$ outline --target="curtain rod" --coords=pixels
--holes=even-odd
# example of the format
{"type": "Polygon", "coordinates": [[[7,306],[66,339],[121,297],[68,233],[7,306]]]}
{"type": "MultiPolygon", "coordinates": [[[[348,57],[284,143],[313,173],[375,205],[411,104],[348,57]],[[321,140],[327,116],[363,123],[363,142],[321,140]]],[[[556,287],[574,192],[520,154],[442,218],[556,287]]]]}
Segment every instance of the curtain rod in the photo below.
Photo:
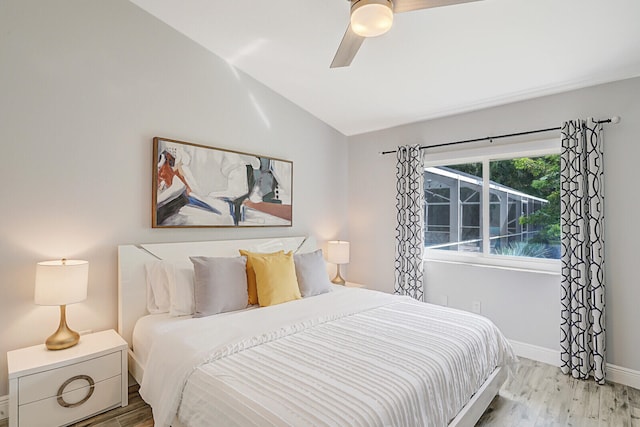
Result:
{"type": "MultiPolygon", "coordinates": [[[[422,146],[418,147],[421,149],[428,149],[446,146],[462,144],[489,140],[491,143],[494,139],[498,139],[525,135],[546,132],[560,130],[560,126],[556,127],[514,133],[471,139],[444,143],[434,145],[422,146]]],[[[612,118],[596,121],[598,123],[609,123],[616,124],[620,122],[620,116],[613,116],[612,118]]],[[[383,151],[378,154],[382,155],[396,153],[398,150],[392,150],[388,151],[383,151]]]]}

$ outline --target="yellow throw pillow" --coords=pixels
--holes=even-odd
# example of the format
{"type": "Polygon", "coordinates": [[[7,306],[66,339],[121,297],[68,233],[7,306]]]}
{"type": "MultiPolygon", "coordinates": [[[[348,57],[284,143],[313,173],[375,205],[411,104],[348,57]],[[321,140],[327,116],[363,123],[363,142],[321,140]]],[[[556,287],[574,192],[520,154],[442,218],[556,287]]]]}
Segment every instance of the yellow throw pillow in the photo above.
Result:
{"type": "Polygon", "coordinates": [[[247,276],[248,304],[254,305],[259,303],[257,291],[256,281],[256,277],[253,266],[252,261],[252,256],[272,256],[283,255],[285,251],[281,250],[273,253],[255,253],[244,250],[239,250],[241,256],[246,256],[247,258],[246,268],[247,276]]]}
{"type": "Polygon", "coordinates": [[[292,252],[271,256],[250,256],[255,271],[258,299],[260,306],[270,306],[301,298],[295,270],[294,260],[292,252]]]}

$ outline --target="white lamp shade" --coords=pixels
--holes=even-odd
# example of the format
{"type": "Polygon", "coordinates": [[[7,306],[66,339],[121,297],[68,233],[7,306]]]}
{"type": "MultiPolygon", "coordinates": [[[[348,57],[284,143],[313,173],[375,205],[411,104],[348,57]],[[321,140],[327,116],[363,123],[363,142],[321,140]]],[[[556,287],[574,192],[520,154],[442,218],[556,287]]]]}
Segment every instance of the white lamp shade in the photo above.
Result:
{"type": "Polygon", "coordinates": [[[350,246],[349,242],[345,241],[329,241],[327,249],[327,259],[330,263],[339,264],[345,264],[349,263],[350,258],[349,253],[350,246]]]}
{"type": "Polygon", "coordinates": [[[385,33],[391,28],[393,21],[393,12],[389,0],[362,0],[353,4],[350,19],[351,28],[357,34],[364,37],[373,37],[381,35],[385,33]]]}
{"type": "Polygon", "coordinates": [[[35,285],[35,294],[34,299],[36,304],[41,305],[65,305],[79,302],[85,300],[87,296],[88,272],[88,262],[81,260],[57,260],[55,261],[46,261],[37,263],[35,285]]]}

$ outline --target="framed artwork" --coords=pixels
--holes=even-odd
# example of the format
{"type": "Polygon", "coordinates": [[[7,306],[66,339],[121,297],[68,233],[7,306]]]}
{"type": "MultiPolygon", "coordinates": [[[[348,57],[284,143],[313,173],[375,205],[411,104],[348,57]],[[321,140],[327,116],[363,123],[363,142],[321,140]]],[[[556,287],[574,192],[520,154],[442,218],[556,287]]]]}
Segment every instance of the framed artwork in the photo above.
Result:
{"type": "Polygon", "coordinates": [[[177,227],[268,227],[292,225],[292,198],[293,162],[259,155],[222,149],[163,138],[155,137],[153,141],[153,177],[152,226],[156,228],[177,227]]]}

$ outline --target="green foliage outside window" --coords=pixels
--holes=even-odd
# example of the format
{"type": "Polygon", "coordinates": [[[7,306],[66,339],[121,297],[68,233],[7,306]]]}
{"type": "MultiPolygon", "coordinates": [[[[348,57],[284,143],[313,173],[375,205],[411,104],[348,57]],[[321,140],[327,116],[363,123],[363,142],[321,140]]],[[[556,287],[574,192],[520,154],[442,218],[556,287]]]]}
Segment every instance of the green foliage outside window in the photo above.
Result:
{"type": "MultiPolygon", "coordinates": [[[[519,218],[520,225],[528,224],[539,227],[540,231],[529,241],[533,243],[558,245],[560,241],[560,162],[559,155],[549,155],[540,157],[532,158],[525,157],[490,163],[490,180],[530,195],[545,199],[549,202],[533,213],[519,218]]],[[[482,176],[482,163],[469,163],[449,167],[476,176],[482,176]]]]}

